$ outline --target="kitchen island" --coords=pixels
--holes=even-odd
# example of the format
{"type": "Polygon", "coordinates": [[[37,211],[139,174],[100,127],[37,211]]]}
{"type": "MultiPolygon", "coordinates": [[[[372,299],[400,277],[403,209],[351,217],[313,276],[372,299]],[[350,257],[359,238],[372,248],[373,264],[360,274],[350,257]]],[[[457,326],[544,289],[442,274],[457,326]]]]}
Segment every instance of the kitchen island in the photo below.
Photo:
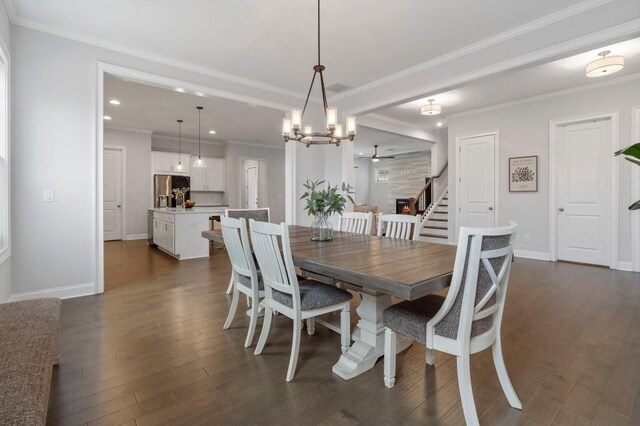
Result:
{"type": "Polygon", "coordinates": [[[172,208],[158,208],[149,210],[153,213],[153,243],[161,250],[177,259],[182,260],[209,256],[209,242],[201,238],[201,232],[209,229],[209,217],[214,216],[222,216],[227,206],[220,206],[216,207],[195,207],[190,209],[172,208]]]}

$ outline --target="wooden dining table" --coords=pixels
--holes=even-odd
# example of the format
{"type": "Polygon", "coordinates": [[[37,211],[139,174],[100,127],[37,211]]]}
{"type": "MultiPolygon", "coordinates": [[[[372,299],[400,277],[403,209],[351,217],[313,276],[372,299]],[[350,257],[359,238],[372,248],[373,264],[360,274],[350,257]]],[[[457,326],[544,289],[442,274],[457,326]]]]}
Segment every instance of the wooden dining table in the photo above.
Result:
{"type": "MultiPolygon", "coordinates": [[[[344,379],[350,379],[372,368],[379,357],[383,356],[384,340],[383,310],[392,305],[392,296],[408,300],[413,300],[438,291],[449,285],[454,265],[456,250],[454,246],[333,231],[333,240],[324,242],[311,241],[311,227],[289,226],[292,257],[295,265],[306,272],[344,283],[361,294],[362,298],[357,310],[359,319],[352,335],[353,343],[350,348],[333,367],[333,372],[344,379]]],[[[202,231],[202,237],[224,245],[221,230],[202,231]]],[[[398,351],[402,351],[412,343],[410,339],[398,339],[398,351]]]]}

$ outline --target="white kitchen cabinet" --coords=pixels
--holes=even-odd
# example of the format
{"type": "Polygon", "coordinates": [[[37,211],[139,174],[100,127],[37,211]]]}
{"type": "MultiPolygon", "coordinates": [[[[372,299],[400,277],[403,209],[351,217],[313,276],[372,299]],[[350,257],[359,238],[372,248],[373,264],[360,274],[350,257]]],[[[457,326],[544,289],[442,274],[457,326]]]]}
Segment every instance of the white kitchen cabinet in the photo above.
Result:
{"type": "Polygon", "coordinates": [[[153,240],[154,244],[172,254],[175,254],[175,238],[174,215],[159,213],[154,213],[154,218],[153,223],[154,227],[153,234],[153,240]]]}
{"type": "Polygon", "coordinates": [[[178,161],[178,154],[176,153],[156,151],[152,151],[152,174],[178,175],[182,175],[186,176],[189,175],[190,163],[190,154],[180,154],[180,161],[184,167],[184,171],[176,171],[175,167],[178,161]]]}
{"type": "MultiPolygon", "coordinates": [[[[203,157],[208,167],[202,168],[191,167],[191,180],[190,187],[191,191],[208,192],[206,191],[225,192],[226,190],[225,167],[225,159],[209,157],[203,157]]],[[[192,162],[196,160],[198,156],[192,156],[191,159],[192,162]]]]}
{"type": "Polygon", "coordinates": [[[209,256],[209,241],[201,236],[201,232],[209,229],[209,216],[219,216],[224,214],[225,207],[217,208],[171,209],[155,209],[153,215],[153,240],[159,249],[177,259],[182,260],[209,256]]]}

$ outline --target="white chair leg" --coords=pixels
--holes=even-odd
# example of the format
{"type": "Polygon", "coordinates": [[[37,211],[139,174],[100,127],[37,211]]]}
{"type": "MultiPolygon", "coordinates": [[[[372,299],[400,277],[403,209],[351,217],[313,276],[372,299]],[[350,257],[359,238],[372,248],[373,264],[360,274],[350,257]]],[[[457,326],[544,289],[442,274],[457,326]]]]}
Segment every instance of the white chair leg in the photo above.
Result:
{"type": "Polygon", "coordinates": [[[301,335],[302,320],[298,318],[299,319],[294,319],[293,333],[291,353],[290,361],[286,377],[286,381],[289,382],[294,378],[295,372],[299,351],[301,335]]]}
{"type": "Polygon", "coordinates": [[[310,335],[314,335],[315,333],[315,318],[308,318],[306,321],[307,330],[307,334],[310,335]]]}
{"type": "Polygon", "coordinates": [[[232,273],[227,290],[226,289],[226,294],[231,294],[233,290],[233,273],[232,273]]]}
{"type": "Polygon", "coordinates": [[[475,405],[471,383],[470,362],[470,358],[469,354],[457,357],[457,372],[459,389],[462,406],[466,424],[470,426],[478,426],[479,422],[475,405]]]}
{"type": "Polygon", "coordinates": [[[267,338],[269,333],[272,320],[272,309],[269,307],[265,307],[265,310],[263,324],[260,336],[254,354],[256,355],[260,355],[264,347],[267,338]]]}
{"type": "Polygon", "coordinates": [[[341,316],[341,350],[343,354],[349,350],[351,341],[351,332],[350,315],[349,306],[342,309],[341,316]]]}
{"type": "Polygon", "coordinates": [[[385,330],[384,351],[384,382],[387,388],[391,388],[395,385],[396,363],[396,333],[387,327],[385,330]]]}
{"type": "Polygon", "coordinates": [[[522,404],[517,395],[510,380],[506,367],[502,353],[500,336],[498,336],[492,347],[492,352],[496,371],[504,393],[511,407],[522,410],[522,404]]]}
{"type": "Polygon", "coordinates": [[[430,366],[434,365],[435,359],[435,351],[432,349],[427,348],[426,351],[426,364],[430,365],[430,366]]]}
{"type": "Polygon", "coordinates": [[[245,347],[250,347],[252,343],[255,331],[257,324],[257,320],[259,313],[260,308],[261,310],[260,304],[252,300],[251,315],[250,322],[248,331],[245,343],[245,347]]]}
{"type": "Polygon", "coordinates": [[[223,326],[223,329],[228,329],[230,326],[235,316],[238,304],[239,296],[239,294],[238,290],[234,288],[233,293],[231,306],[227,317],[225,322],[223,326]]]}

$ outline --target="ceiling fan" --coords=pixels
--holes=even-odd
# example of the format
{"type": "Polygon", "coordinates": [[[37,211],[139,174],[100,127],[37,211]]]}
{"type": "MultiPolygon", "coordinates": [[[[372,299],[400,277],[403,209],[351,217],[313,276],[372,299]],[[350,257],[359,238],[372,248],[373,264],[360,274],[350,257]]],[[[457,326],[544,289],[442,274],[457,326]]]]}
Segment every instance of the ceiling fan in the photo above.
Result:
{"type": "Polygon", "coordinates": [[[392,159],[396,157],[392,156],[382,156],[377,153],[378,145],[374,145],[374,155],[370,157],[358,157],[361,158],[369,158],[372,160],[370,161],[376,162],[380,161],[382,159],[392,159]]]}

